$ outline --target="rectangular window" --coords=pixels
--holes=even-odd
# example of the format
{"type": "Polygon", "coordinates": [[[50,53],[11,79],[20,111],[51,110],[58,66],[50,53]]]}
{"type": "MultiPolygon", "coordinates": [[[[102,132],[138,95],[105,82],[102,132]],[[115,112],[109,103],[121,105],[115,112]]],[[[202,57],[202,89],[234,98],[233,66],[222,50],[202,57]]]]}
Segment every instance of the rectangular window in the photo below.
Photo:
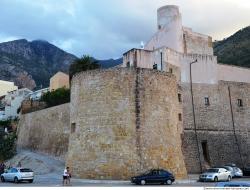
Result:
{"type": "Polygon", "coordinates": [[[71,133],[75,133],[76,127],[76,123],[72,123],[71,126],[71,133]]]}
{"type": "Polygon", "coordinates": [[[182,121],[182,114],[180,113],[179,112],[178,117],[179,121],[182,121]]]}
{"type": "Polygon", "coordinates": [[[205,97],[205,105],[208,106],[210,105],[209,97],[205,97]]]}
{"type": "Polygon", "coordinates": [[[173,73],[173,69],[171,68],[169,68],[169,72],[172,73],[173,73]]]}
{"type": "Polygon", "coordinates": [[[131,67],[130,66],[130,62],[127,62],[126,65],[127,68],[131,67]]]}
{"type": "Polygon", "coordinates": [[[238,99],[237,102],[239,107],[243,107],[243,103],[242,99],[238,99]]]}
{"type": "Polygon", "coordinates": [[[181,102],[182,102],[182,98],[181,94],[178,94],[178,101],[181,102]]]}
{"type": "Polygon", "coordinates": [[[154,64],[153,67],[154,70],[157,70],[157,64],[154,64]]]}

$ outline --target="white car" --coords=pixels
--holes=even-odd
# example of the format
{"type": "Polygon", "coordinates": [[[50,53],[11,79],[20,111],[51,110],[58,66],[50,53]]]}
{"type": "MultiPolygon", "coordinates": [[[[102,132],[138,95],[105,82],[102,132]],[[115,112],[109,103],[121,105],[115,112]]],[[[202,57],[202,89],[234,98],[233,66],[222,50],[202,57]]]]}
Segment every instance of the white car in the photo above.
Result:
{"type": "Polygon", "coordinates": [[[34,173],[31,169],[25,168],[11,168],[6,171],[4,172],[6,173],[1,174],[1,181],[3,182],[7,181],[11,181],[17,183],[23,181],[27,181],[31,183],[33,182],[34,178],[34,173]]]}
{"type": "Polygon", "coordinates": [[[227,170],[224,168],[213,168],[209,169],[205,172],[200,175],[199,180],[202,181],[216,181],[214,182],[221,181],[230,181],[232,179],[231,172],[227,170]]]}

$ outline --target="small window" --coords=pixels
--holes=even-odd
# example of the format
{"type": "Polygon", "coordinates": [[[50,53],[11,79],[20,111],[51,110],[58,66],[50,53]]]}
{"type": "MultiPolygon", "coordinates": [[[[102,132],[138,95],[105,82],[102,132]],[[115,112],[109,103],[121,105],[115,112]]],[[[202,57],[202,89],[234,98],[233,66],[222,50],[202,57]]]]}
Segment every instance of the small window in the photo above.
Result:
{"type": "Polygon", "coordinates": [[[178,117],[179,121],[182,121],[182,114],[180,113],[179,112],[178,117]]]}
{"type": "Polygon", "coordinates": [[[173,73],[173,69],[171,68],[169,68],[169,72],[172,73],[173,73]]]}
{"type": "Polygon", "coordinates": [[[178,94],[178,101],[181,102],[182,102],[182,98],[181,94],[178,94]]]}
{"type": "Polygon", "coordinates": [[[161,29],[161,25],[158,25],[158,29],[160,30],[161,29]]]}
{"type": "Polygon", "coordinates": [[[130,62],[127,62],[126,65],[127,68],[131,67],[130,66],[130,62]]]}
{"type": "Polygon", "coordinates": [[[72,123],[71,126],[71,133],[75,133],[76,127],[76,123],[72,123]]]}
{"type": "Polygon", "coordinates": [[[157,70],[157,64],[154,64],[153,67],[154,70],[157,70]]]}
{"type": "Polygon", "coordinates": [[[243,103],[242,99],[238,99],[237,102],[239,107],[243,107],[243,103]]]}
{"type": "Polygon", "coordinates": [[[209,97],[205,97],[205,105],[208,106],[210,105],[209,97]]]}

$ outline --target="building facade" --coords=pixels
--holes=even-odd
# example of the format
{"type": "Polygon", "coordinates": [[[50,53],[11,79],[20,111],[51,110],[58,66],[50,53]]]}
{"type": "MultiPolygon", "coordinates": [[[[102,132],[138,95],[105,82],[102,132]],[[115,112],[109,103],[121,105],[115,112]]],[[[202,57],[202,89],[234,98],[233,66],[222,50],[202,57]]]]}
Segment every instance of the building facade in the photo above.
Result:
{"type": "Polygon", "coordinates": [[[30,93],[28,96],[29,99],[35,101],[37,101],[41,99],[42,95],[48,92],[49,92],[49,88],[45,88],[38,90],[30,93]]]}
{"type": "Polygon", "coordinates": [[[186,166],[189,173],[199,172],[206,167],[225,164],[233,162],[242,167],[250,163],[250,141],[248,138],[250,120],[249,110],[250,112],[249,101],[250,69],[227,65],[217,63],[217,57],[213,55],[212,38],[209,36],[195,32],[190,28],[182,26],[182,18],[177,6],[170,5],[159,8],[157,12],[158,18],[157,26],[158,30],[145,46],[145,49],[133,49],[123,54],[123,67],[149,68],[172,73],[176,76],[180,90],[178,96],[181,101],[183,113],[180,118],[183,122],[182,129],[182,148],[185,159],[186,166]]]}
{"type": "Polygon", "coordinates": [[[0,97],[6,95],[8,92],[13,91],[18,89],[18,87],[14,85],[14,82],[12,82],[0,80],[0,97]]]}
{"type": "Polygon", "coordinates": [[[32,91],[26,88],[22,88],[24,89],[20,89],[9,92],[8,93],[4,98],[2,101],[3,105],[4,105],[4,109],[2,111],[2,119],[14,118],[19,117],[20,113],[18,113],[18,109],[20,109],[21,104],[24,99],[27,98],[27,97],[32,91]]]}
{"type": "Polygon", "coordinates": [[[62,72],[57,72],[54,76],[50,78],[50,85],[49,89],[50,91],[57,90],[55,89],[66,87],[64,88],[69,88],[69,75],[66,74],[62,72]]]}
{"type": "Polygon", "coordinates": [[[71,100],[70,104],[60,106],[23,115],[18,130],[18,146],[65,157],[66,165],[70,167],[74,176],[92,179],[129,179],[133,176],[154,168],[166,168],[175,174],[177,178],[186,178],[188,173],[198,173],[210,166],[234,163],[241,167],[250,163],[250,141],[249,137],[250,125],[250,70],[216,63],[218,59],[213,54],[212,41],[211,37],[194,32],[189,28],[182,26],[181,15],[177,6],[166,6],[158,9],[158,31],[146,45],[144,49],[132,49],[124,54],[122,68],[81,72],[73,76],[71,83],[71,100]],[[49,129],[53,135],[48,135],[49,129]],[[38,120],[39,125],[35,126],[38,120]]]}

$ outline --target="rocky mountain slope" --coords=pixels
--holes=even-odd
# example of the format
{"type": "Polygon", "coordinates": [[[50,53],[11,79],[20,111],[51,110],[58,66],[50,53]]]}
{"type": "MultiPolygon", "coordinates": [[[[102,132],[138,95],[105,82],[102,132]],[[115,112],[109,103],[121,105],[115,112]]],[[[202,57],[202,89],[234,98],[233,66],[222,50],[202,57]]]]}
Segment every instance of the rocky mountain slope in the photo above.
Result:
{"type": "MultiPolygon", "coordinates": [[[[14,81],[17,86],[21,87],[26,87],[30,89],[38,89],[50,86],[49,85],[49,80],[56,72],[61,71],[67,73],[70,65],[77,57],[64,51],[50,43],[46,41],[40,40],[36,40],[30,42],[24,39],[20,39],[22,40],[17,40],[8,42],[0,43],[0,80],[14,81]]],[[[111,59],[109,60],[98,60],[98,61],[102,68],[108,68],[116,65],[122,63],[121,59],[115,60],[111,59]]]]}
{"type": "Polygon", "coordinates": [[[47,87],[49,83],[49,78],[55,73],[60,70],[60,71],[67,72],[70,63],[77,57],[68,53],[45,41],[38,40],[29,42],[24,39],[4,43],[0,43],[0,80],[14,81],[17,86],[22,87],[26,87],[32,89],[36,87],[47,87]]]}
{"type": "Polygon", "coordinates": [[[214,53],[218,58],[218,62],[226,64],[235,65],[243,67],[249,67],[250,69],[250,26],[247,27],[242,29],[237,32],[231,36],[221,41],[218,41],[214,42],[214,53]]]}

